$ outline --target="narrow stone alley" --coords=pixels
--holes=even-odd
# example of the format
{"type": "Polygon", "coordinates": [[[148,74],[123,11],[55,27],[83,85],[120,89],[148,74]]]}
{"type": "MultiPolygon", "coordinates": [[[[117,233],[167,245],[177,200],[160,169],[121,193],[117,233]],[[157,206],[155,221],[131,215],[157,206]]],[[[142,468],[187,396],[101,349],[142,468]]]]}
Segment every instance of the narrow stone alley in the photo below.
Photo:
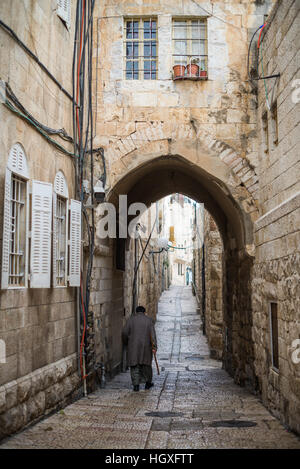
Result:
{"type": "Polygon", "coordinates": [[[243,388],[237,386],[225,371],[221,369],[221,362],[210,358],[206,340],[201,331],[200,317],[196,312],[196,302],[189,287],[172,287],[164,292],[160,300],[156,328],[158,339],[158,357],[161,373],[153,375],[155,386],[149,391],[132,392],[129,372],[119,374],[102,389],[80,400],[2,443],[1,448],[59,448],[154,449],[257,448],[300,448],[300,440],[293,434],[287,431],[263,406],[256,397],[243,388]]]}

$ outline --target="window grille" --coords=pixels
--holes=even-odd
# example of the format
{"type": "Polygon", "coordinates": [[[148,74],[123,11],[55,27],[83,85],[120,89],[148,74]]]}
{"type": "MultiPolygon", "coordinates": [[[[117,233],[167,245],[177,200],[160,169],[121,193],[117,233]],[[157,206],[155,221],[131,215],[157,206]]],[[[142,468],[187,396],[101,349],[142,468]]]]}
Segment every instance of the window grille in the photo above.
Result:
{"type": "Polygon", "coordinates": [[[27,287],[28,275],[28,206],[28,186],[29,172],[25,153],[21,144],[15,143],[10,150],[5,173],[4,196],[3,219],[2,246],[1,289],[12,288],[27,287]]]}
{"type": "Polygon", "coordinates": [[[207,78],[207,24],[205,19],[173,19],[173,62],[174,78],[186,78],[203,79],[207,78]]]}
{"type": "Polygon", "coordinates": [[[55,274],[56,276],[56,286],[66,286],[66,257],[67,247],[66,243],[67,223],[67,200],[57,195],[56,206],[55,223],[56,231],[56,237],[55,235],[56,247],[55,251],[56,253],[56,260],[55,258],[56,266],[55,274]]]}
{"type": "Polygon", "coordinates": [[[127,80],[153,80],[157,78],[157,23],[156,19],[150,18],[134,18],[125,20],[125,76],[127,80]]]}
{"type": "Polygon", "coordinates": [[[68,202],[69,193],[65,177],[62,171],[58,171],[55,177],[54,183],[53,204],[53,245],[52,278],[53,287],[63,286],[67,286],[68,245],[68,227],[69,223],[68,210],[69,205],[68,202]]]}
{"type": "Polygon", "coordinates": [[[9,269],[8,282],[9,286],[25,286],[25,265],[26,233],[26,181],[12,173],[11,180],[10,218],[10,234],[9,257],[9,269]]]}

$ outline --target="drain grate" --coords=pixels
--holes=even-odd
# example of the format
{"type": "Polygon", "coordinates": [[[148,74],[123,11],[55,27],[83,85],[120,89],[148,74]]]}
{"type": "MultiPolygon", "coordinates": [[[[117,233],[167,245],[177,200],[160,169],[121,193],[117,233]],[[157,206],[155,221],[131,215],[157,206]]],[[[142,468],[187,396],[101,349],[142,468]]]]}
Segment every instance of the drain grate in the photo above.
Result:
{"type": "Polygon", "coordinates": [[[252,421],[240,420],[222,420],[220,421],[214,421],[208,426],[213,427],[218,427],[237,428],[244,428],[257,426],[257,423],[252,421]]]}
{"type": "Polygon", "coordinates": [[[167,418],[170,417],[179,417],[185,415],[182,413],[178,412],[160,411],[152,411],[154,412],[149,412],[145,413],[146,416],[153,417],[167,418]]]}
{"type": "Polygon", "coordinates": [[[196,361],[203,360],[206,358],[202,356],[189,356],[184,358],[187,360],[192,360],[196,361]]]}

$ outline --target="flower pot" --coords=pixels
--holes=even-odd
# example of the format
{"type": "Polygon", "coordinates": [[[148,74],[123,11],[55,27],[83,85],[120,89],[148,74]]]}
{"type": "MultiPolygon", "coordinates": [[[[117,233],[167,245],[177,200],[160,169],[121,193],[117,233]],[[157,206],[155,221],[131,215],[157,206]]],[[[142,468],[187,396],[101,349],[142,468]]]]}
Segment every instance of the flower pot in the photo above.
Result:
{"type": "Polygon", "coordinates": [[[207,71],[205,70],[201,70],[200,73],[200,77],[206,78],[207,76],[207,71]]]}
{"type": "Polygon", "coordinates": [[[199,77],[199,66],[196,64],[190,64],[186,66],[187,70],[187,76],[190,77],[199,77]]]}
{"type": "Polygon", "coordinates": [[[185,68],[187,68],[183,65],[175,65],[174,67],[173,65],[173,70],[174,78],[176,78],[183,77],[185,72],[185,68]]]}

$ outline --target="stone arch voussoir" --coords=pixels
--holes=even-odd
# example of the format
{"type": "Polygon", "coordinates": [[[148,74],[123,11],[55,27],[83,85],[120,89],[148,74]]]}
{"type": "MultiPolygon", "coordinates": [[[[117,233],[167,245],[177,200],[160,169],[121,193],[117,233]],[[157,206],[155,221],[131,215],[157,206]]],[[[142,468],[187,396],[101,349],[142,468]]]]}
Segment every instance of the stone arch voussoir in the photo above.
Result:
{"type": "Polygon", "coordinates": [[[256,206],[258,187],[258,176],[253,168],[247,159],[238,155],[234,148],[226,143],[215,138],[200,127],[196,127],[193,120],[190,124],[179,124],[175,122],[159,123],[150,123],[141,129],[137,130],[126,137],[115,141],[105,150],[107,164],[109,165],[113,185],[114,180],[125,175],[127,169],[132,169],[132,164],[128,165],[130,158],[135,161],[137,165],[140,164],[138,154],[145,153],[145,156],[150,153],[154,157],[157,152],[165,151],[170,152],[173,142],[184,141],[196,142],[211,154],[215,154],[230,170],[235,181],[235,186],[241,186],[245,188],[251,205],[256,206]]]}

